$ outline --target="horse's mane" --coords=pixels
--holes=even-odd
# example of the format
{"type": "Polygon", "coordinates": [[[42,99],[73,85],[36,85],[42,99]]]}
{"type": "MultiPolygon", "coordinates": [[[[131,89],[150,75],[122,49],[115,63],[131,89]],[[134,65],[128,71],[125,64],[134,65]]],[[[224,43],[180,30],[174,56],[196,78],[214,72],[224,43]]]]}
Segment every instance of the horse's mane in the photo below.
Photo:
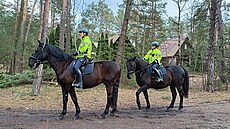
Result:
{"type": "Polygon", "coordinates": [[[57,59],[62,60],[73,60],[73,58],[71,56],[66,53],[61,49],[53,45],[47,44],[48,50],[49,48],[49,53],[56,57],[57,59]]]}
{"type": "Polygon", "coordinates": [[[145,61],[141,58],[136,58],[136,61],[140,63],[141,66],[146,67],[148,64],[149,66],[148,62],[145,61]]]}

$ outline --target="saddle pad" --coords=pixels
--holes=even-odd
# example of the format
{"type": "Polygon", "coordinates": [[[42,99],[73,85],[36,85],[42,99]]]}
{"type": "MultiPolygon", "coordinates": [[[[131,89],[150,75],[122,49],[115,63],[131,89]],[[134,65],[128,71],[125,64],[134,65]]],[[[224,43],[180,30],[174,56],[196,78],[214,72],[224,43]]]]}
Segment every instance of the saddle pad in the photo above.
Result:
{"type": "Polygon", "coordinates": [[[83,74],[91,74],[93,72],[94,66],[94,62],[89,62],[89,63],[83,66],[81,66],[82,75],[83,74]]]}
{"type": "MultiPolygon", "coordinates": [[[[80,69],[83,75],[84,74],[91,74],[93,72],[94,66],[94,62],[90,61],[92,62],[89,62],[89,63],[85,65],[80,67],[80,69]]],[[[77,73],[74,71],[74,65],[76,62],[76,60],[73,60],[68,67],[69,71],[73,74],[77,73]]]]}
{"type": "Polygon", "coordinates": [[[161,67],[160,65],[158,69],[159,71],[160,72],[161,72],[163,76],[167,74],[167,72],[165,68],[161,65],[161,67]]]}
{"type": "Polygon", "coordinates": [[[77,60],[73,60],[68,67],[69,71],[73,74],[75,73],[74,70],[74,65],[76,61],[77,60]]]}

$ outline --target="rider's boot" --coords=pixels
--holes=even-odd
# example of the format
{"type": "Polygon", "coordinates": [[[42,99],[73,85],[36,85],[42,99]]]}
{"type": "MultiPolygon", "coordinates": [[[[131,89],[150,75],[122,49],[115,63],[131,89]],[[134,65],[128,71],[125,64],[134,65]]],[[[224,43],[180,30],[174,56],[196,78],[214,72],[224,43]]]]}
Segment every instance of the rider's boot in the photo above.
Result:
{"type": "Polygon", "coordinates": [[[154,70],[157,75],[157,77],[156,75],[157,79],[156,82],[160,82],[164,80],[163,79],[162,74],[160,74],[159,69],[158,71],[155,67],[154,70]]]}
{"type": "Polygon", "coordinates": [[[83,86],[82,74],[79,68],[77,71],[76,69],[76,75],[77,73],[76,79],[72,84],[72,86],[79,88],[82,88],[83,86]],[[79,82],[76,81],[77,79],[78,81],[79,82]]]}

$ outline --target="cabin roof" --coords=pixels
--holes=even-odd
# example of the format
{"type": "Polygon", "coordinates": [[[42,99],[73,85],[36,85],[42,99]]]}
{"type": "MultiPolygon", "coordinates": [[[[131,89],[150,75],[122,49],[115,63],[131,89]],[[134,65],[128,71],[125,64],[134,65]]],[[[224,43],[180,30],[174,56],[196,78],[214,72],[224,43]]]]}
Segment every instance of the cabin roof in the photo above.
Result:
{"type": "Polygon", "coordinates": [[[171,38],[171,39],[164,42],[159,46],[159,49],[162,53],[162,57],[170,57],[175,56],[175,55],[178,51],[181,46],[186,42],[187,42],[188,38],[189,37],[181,38],[181,42],[179,47],[178,44],[178,38],[176,37],[175,37],[171,38]]]}

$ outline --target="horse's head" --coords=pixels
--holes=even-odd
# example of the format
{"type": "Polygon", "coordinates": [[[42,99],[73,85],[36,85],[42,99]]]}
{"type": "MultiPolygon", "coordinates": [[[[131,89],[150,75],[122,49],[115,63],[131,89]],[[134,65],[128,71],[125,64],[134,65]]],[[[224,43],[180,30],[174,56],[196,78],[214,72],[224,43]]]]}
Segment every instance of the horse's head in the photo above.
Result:
{"type": "Polygon", "coordinates": [[[126,58],[127,75],[127,78],[130,79],[131,79],[131,76],[130,75],[135,72],[136,68],[136,61],[135,63],[136,57],[132,58],[128,58],[130,59],[126,58]]]}
{"type": "Polygon", "coordinates": [[[47,60],[48,58],[47,52],[45,51],[46,45],[45,43],[42,43],[38,40],[39,43],[37,48],[34,53],[33,52],[29,59],[29,65],[32,69],[33,66],[33,68],[37,68],[40,64],[42,64],[44,60],[47,60]]]}

